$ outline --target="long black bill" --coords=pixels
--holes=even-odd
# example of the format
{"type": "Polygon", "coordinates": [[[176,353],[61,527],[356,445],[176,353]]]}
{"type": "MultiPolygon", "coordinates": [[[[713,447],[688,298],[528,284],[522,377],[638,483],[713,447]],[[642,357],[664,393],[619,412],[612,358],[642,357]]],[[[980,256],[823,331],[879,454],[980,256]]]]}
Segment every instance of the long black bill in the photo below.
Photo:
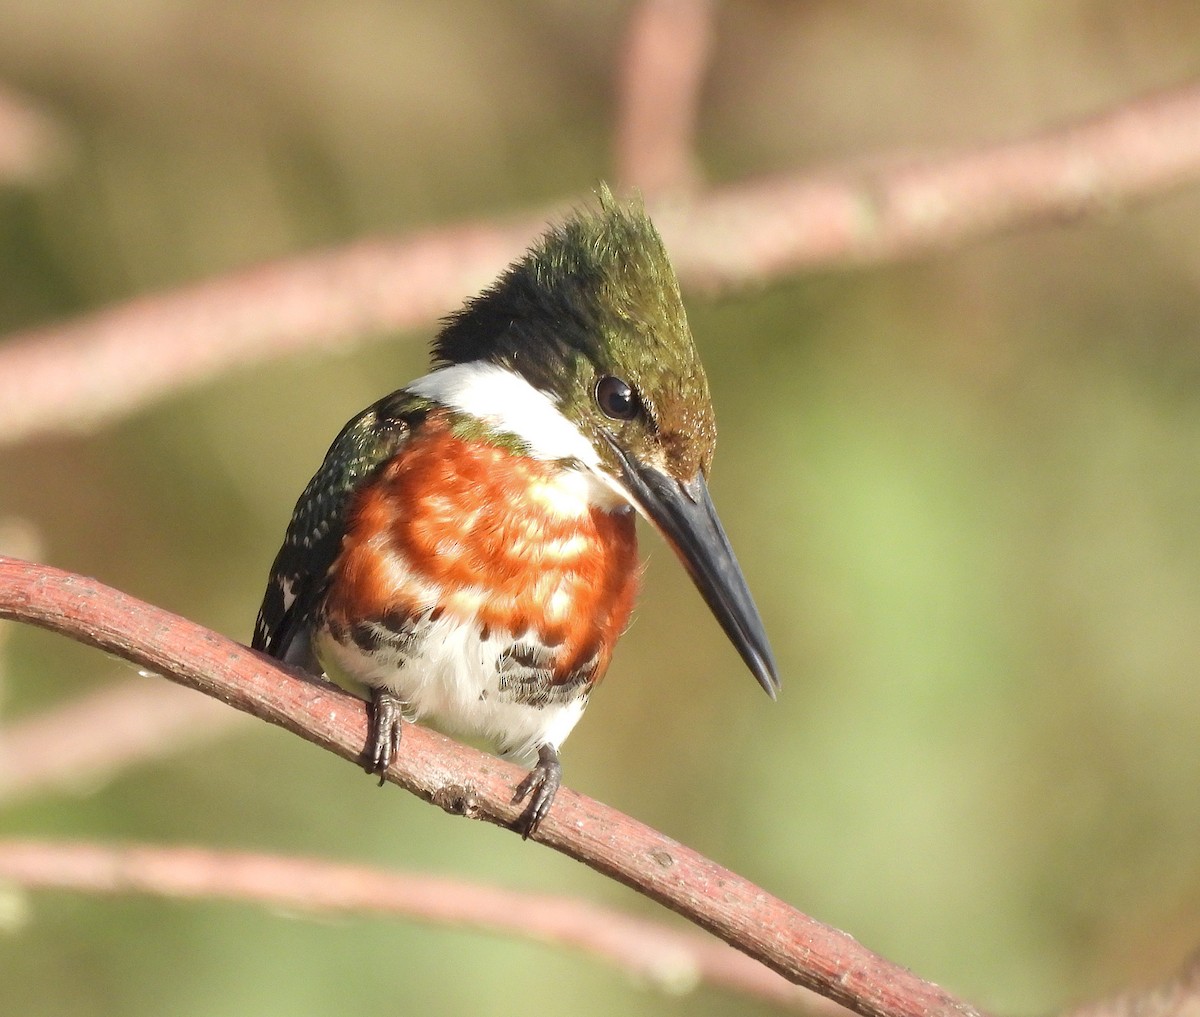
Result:
{"type": "Polygon", "coordinates": [[[777,669],[763,623],[715,509],[702,474],[684,484],[659,470],[634,463],[613,444],[623,469],[623,481],[636,504],[672,546],[712,612],[764,690],[774,699],[780,686],[777,669]]]}

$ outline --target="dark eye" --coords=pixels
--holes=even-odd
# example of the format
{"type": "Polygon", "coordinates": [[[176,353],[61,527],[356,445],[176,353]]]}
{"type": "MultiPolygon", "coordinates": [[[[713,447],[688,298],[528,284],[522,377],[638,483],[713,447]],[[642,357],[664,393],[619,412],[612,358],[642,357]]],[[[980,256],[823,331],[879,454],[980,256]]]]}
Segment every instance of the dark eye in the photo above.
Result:
{"type": "Polygon", "coordinates": [[[629,420],[637,415],[639,407],[637,398],[631,386],[623,380],[614,376],[605,376],[598,381],[595,391],[595,399],[600,409],[606,416],[618,420],[629,420]]]}

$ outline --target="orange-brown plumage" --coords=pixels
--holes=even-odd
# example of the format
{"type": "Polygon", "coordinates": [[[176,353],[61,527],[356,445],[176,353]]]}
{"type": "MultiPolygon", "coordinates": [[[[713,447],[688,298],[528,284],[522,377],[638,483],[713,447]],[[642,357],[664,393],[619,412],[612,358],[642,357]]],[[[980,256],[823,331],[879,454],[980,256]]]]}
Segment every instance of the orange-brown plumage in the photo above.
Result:
{"type": "Polygon", "coordinates": [[[352,506],[341,555],[334,567],[327,609],[332,619],[371,619],[435,609],[473,624],[518,635],[526,632],[544,646],[553,647],[555,680],[565,680],[584,662],[596,657],[595,679],[602,677],[615,643],[630,616],[639,578],[633,514],[628,511],[608,512],[558,489],[562,466],[523,456],[500,446],[456,437],[444,420],[428,420],[419,434],[379,470],[377,477],[359,491],[352,506]],[[414,582],[396,582],[405,570],[414,582]]]}
{"type": "Polygon", "coordinates": [[[369,689],[373,706],[365,766],[382,777],[399,746],[403,718],[427,719],[453,732],[486,739],[507,754],[537,753],[537,765],[517,787],[513,801],[530,801],[520,826],[527,835],[545,818],[561,780],[558,749],[578,721],[628,619],[638,583],[633,509],[667,538],[759,683],[773,696],[779,679],[762,624],[707,490],[716,432],[708,390],[666,251],[640,204],[622,205],[602,189],[599,209],[574,214],[447,322],[435,342],[435,369],[362,411],[344,426],[295,507],[256,621],[254,646],[303,668],[353,679],[369,689]]]}

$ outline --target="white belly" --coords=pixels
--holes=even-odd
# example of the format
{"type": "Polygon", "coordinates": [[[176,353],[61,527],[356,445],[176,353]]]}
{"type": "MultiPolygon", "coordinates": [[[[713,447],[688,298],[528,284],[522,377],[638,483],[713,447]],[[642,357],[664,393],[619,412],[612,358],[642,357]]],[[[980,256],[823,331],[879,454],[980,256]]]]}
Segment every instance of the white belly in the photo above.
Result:
{"type": "Polygon", "coordinates": [[[354,643],[342,644],[324,633],[317,639],[317,655],[334,677],[344,676],[369,687],[389,689],[403,701],[407,719],[429,722],[448,733],[483,738],[510,757],[528,760],[541,744],[558,748],[579,720],[588,699],[585,694],[539,706],[516,702],[500,690],[497,660],[516,641],[512,633],[494,633],[482,641],[476,628],[444,617],[425,626],[420,638],[404,658],[384,650],[369,656],[354,643]]]}

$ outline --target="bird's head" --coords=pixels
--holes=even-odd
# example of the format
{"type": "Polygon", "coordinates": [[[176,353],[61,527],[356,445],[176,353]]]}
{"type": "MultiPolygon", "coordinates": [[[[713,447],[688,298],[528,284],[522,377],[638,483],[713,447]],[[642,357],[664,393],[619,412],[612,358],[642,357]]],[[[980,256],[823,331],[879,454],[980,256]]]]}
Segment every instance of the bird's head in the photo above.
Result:
{"type": "Polygon", "coordinates": [[[564,461],[592,474],[609,497],[634,507],[667,539],[760,684],[774,697],[779,680],[763,626],[706,487],[716,441],[716,427],[707,382],[687,321],[678,282],[659,235],[638,200],[624,205],[602,186],[597,209],[580,210],[552,229],[488,289],[449,318],[433,345],[437,370],[414,389],[471,415],[511,437],[531,456],[564,461]]]}

